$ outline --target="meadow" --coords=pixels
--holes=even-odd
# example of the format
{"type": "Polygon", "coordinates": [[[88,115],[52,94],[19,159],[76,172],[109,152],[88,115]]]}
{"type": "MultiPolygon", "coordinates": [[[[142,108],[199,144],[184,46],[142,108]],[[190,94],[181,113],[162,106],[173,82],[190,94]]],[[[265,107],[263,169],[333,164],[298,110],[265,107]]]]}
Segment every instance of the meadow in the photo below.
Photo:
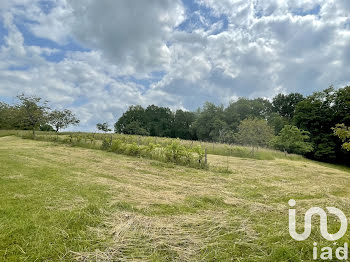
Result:
{"type": "MultiPolygon", "coordinates": [[[[38,132],[36,140],[28,139],[28,132],[0,132],[0,260],[5,261],[312,261],[312,249],[314,241],[321,245],[331,245],[321,237],[318,226],[319,220],[314,220],[311,238],[300,243],[291,238],[288,231],[288,200],[292,198],[297,201],[298,231],[303,229],[303,213],[312,206],[336,206],[350,218],[350,170],[344,167],[310,161],[300,157],[266,149],[259,149],[252,154],[251,148],[189,141],[179,141],[184,147],[189,148],[199,145],[207,149],[208,168],[192,167],[145,157],[117,154],[108,150],[100,150],[104,139],[110,135],[96,134],[93,141],[87,139],[94,134],[63,133],[58,139],[55,134],[38,132]]],[[[131,136],[113,135],[112,140],[123,140],[125,144],[147,145],[157,143],[165,147],[172,143],[171,139],[131,136]]],[[[329,215],[329,232],[336,232],[339,227],[338,221],[329,215]]],[[[347,233],[336,245],[350,241],[347,233]]]]}

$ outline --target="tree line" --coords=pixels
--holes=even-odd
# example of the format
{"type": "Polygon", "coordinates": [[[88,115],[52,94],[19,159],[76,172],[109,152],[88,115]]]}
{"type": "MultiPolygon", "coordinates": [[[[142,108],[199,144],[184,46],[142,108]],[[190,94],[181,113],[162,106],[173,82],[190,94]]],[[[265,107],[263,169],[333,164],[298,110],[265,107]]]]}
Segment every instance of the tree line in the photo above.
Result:
{"type": "Polygon", "coordinates": [[[250,99],[242,98],[232,102],[226,107],[207,102],[200,108],[193,112],[185,111],[180,109],[173,112],[169,108],[151,105],[144,109],[141,105],[131,106],[118,120],[114,126],[116,133],[168,137],[226,143],[252,145],[253,147],[268,146],[291,153],[303,154],[310,158],[322,161],[348,163],[350,154],[346,145],[348,137],[341,137],[338,133],[343,134],[345,128],[350,125],[350,85],[336,90],[332,86],[322,91],[316,92],[306,97],[299,93],[279,94],[270,101],[263,98],[250,99]]]}
{"type": "MultiPolygon", "coordinates": [[[[350,138],[349,130],[350,122],[350,85],[343,88],[337,89],[332,87],[305,97],[299,93],[279,94],[270,101],[263,98],[250,99],[242,98],[232,102],[226,107],[207,102],[200,108],[193,112],[181,110],[173,111],[166,107],[151,105],[145,108],[139,105],[129,107],[113,126],[116,133],[137,135],[166,137],[224,143],[249,145],[253,148],[269,146],[290,153],[302,154],[310,158],[322,161],[344,163],[349,164],[350,138]]],[[[59,132],[71,125],[79,125],[79,119],[69,110],[51,110],[47,102],[37,97],[27,97],[23,95],[18,95],[16,104],[12,105],[0,102],[0,129],[11,129],[32,130],[35,137],[35,130],[59,132]]],[[[104,132],[111,131],[107,123],[97,124],[97,129],[104,132]]]]}
{"type": "Polygon", "coordinates": [[[0,101],[0,129],[11,130],[32,130],[34,138],[36,130],[45,131],[54,131],[58,133],[61,129],[64,129],[71,125],[78,125],[80,121],[69,109],[60,110],[51,110],[47,102],[38,97],[34,96],[26,96],[22,94],[17,96],[17,103],[13,105],[10,105],[0,101]]]}

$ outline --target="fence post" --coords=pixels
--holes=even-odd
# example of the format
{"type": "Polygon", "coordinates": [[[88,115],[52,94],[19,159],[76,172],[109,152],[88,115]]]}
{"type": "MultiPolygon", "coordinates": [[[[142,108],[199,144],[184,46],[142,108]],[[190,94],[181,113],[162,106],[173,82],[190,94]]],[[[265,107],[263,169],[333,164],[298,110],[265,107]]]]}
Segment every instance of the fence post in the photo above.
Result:
{"type": "Polygon", "coordinates": [[[207,148],[205,148],[205,165],[207,165],[207,148]]]}

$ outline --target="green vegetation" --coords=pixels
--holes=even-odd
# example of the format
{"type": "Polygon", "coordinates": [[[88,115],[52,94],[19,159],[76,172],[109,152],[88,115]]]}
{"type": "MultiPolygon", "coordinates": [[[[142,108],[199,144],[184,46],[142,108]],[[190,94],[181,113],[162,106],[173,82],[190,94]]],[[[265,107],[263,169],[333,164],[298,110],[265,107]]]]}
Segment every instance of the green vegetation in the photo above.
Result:
{"type": "Polygon", "coordinates": [[[102,131],[105,133],[112,131],[112,129],[110,129],[108,123],[106,122],[104,123],[100,123],[96,124],[96,126],[97,130],[102,131]]]}
{"type": "MultiPolygon", "coordinates": [[[[195,112],[188,112],[181,110],[172,111],[168,108],[151,105],[146,108],[139,106],[131,106],[118,120],[114,126],[115,132],[119,134],[159,137],[179,138],[191,141],[201,141],[209,143],[223,143],[231,145],[258,147],[266,147],[272,145],[275,149],[304,155],[308,158],[331,163],[349,164],[350,153],[347,149],[347,142],[335,136],[332,129],[338,124],[342,123],[346,126],[350,126],[349,108],[350,104],[350,86],[338,89],[331,87],[320,92],[316,92],[305,98],[301,94],[293,93],[287,95],[279,94],[271,101],[261,98],[252,99],[242,98],[231,102],[226,108],[222,105],[217,106],[208,102],[195,112]],[[295,126],[291,129],[287,130],[290,126],[295,126]],[[306,133],[309,138],[306,142],[306,133]],[[303,130],[301,135],[298,130],[303,130]],[[292,134],[292,138],[286,138],[292,134]]],[[[18,96],[19,103],[11,106],[0,102],[0,129],[33,130],[33,136],[36,130],[48,131],[54,129],[58,131],[72,125],[77,125],[80,121],[68,110],[50,112],[46,102],[42,102],[40,98],[26,96],[18,96]]],[[[107,133],[111,131],[107,122],[97,124],[97,130],[107,133]]],[[[103,148],[107,149],[112,143],[102,137],[103,148]]],[[[219,150],[220,154],[231,155],[232,147],[230,145],[230,150],[219,150]]],[[[93,142],[96,135],[90,135],[87,139],[93,142]]],[[[140,141],[133,141],[135,143],[140,147],[140,141]]],[[[234,146],[232,151],[237,151],[238,147],[234,146]]],[[[252,155],[255,155],[254,149],[252,155]]]]}
{"type": "Polygon", "coordinates": [[[71,125],[78,125],[80,121],[78,120],[70,110],[66,109],[62,111],[56,110],[52,111],[48,116],[48,123],[54,127],[56,132],[58,132],[62,129],[66,128],[71,125]]]}
{"type": "Polygon", "coordinates": [[[342,147],[346,150],[350,151],[350,141],[349,143],[350,135],[350,128],[346,126],[343,124],[337,124],[335,128],[333,128],[334,134],[340,138],[341,139],[343,143],[342,147]]]}
{"type": "MultiPolygon", "coordinates": [[[[232,144],[250,145],[253,141],[249,140],[249,135],[241,132],[239,128],[248,119],[260,120],[260,125],[264,120],[274,131],[277,136],[285,126],[295,126],[299,129],[308,132],[310,146],[303,149],[287,149],[302,154],[307,157],[321,161],[348,164],[350,153],[342,149],[340,141],[333,135],[332,127],[340,123],[350,126],[349,108],[350,104],[350,86],[335,90],[333,86],[321,92],[316,92],[305,98],[300,94],[296,93],[286,94],[279,94],[273,98],[272,102],[262,98],[251,99],[241,98],[229,104],[226,108],[222,105],[217,106],[208,102],[195,112],[185,112],[181,110],[172,113],[169,108],[150,106],[145,109],[140,106],[131,106],[115,124],[116,133],[169,137],[232,144]]],[[[269,132],[262,132],[267,136],[260,138],[267,142],[273,138],[269,132]]],[[[283,148],[280,144],[274,148],[283,148]]]]}
{"type": "Polygon", "coordinates": [[[237,138],[239,142],[246,145],[250,145],[253,147],[253,151],[255,147],[266,147],[271,140],[273,136],[273,132],[272,127],[268,126],[267,121],[260,119],[251,119],[249,118],[242,121],[238,128],[237,138]]]}
{"type": "MultiPolygon", "coordinates": [[[[208,155],[212,168],[208,170],[196,169],[164,163],[149,159],[133,157],[50,142],[22,139],[13,135],[0,138],[0,248],[0,261],[118,261],[122,260],[139,261],[244,261],[252,262],[263,261],[311,261],[313,242],[317,241],[319,246],[329,246],[320,236],[317,222],[313,223],[313,233],[307,241],[297,242],[291,239],[288,232],[288,199],[293,198],[297,200],[298,220],[298,231],[303,227],[303,211],[314,206],[337,206],[350,218],[350,205],[348,199],[350,195],[350,170],[307,160],[293,161],[287,159],[263,160],[208,155]],[[227,166],[230,172],[223,172],[227,166]]],[[[329,230],[334,232],[340,223],[330,216],[329,230]]],[[[37,132],[36,140],[45,136],[55,138],[55,133],[37,132]]],[[[70,139],[70,133],[58,135],[59,139],[70,139]]],[[[349,239],[347,235],[337,242],[339,246],[349,239]]],[[[125,139],[138,139],[138,136],[119,136],[125,139]]],[[[100,147],[99,140],[95,140],[96,147],[100,147]]],[[[109,136],[100,134],[94,138],[109,136]]],[[[15,135],[17,131],[5,133],[15,135]]],[[[166,143],[159,138],[159,143],[166,143]]],[[[4,130],[0,135],[5,136],[4,130]]]]}
{"type": "Polygon", "coordinates": [[[312,151],[312,145],[308,142],[307,141],[309,138],[309,133],[305,131],[299,130],[296,126],[286,125],[281,131],[278,136],[277,136],[270,142],[272,146],[276,148],[277,149],[282,150],[289,153],[302,154],[308,153],[308,152],[312,151]]]}

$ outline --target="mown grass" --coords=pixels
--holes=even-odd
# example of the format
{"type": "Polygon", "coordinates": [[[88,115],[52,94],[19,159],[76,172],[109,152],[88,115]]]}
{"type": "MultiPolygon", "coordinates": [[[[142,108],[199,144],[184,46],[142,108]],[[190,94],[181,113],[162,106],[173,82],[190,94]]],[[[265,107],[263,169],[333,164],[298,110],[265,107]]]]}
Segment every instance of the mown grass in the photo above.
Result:
{"type": "MultiPolygon", "coordinates": [[[[293,161],[286,159],[262,160],[208,155],[209,160],[217,169],[201,170],[106,152],[46,142],[19,139],[14,137],[0,137],[0,261],[235,261],[312,261],[312,249],[314,240],[321,246],[333,246],[321,238],[317,219],[313,224],[313,233],[307,241],[297,242],[290,238],[288,231],[288,201],[291,197],[297,200],[298,226],[300,232],[303,227],[303,213],[312,206],[334,206],[340,208],[349,218],[350,212],[350,172],[331,165],[324,166],[312,161],[293,161]],[[228,167],[231,172],[221,172],[228,167]]],[[[329,232],[335,232],[339,227],[338,220],[329,216],[329,232]]],[[[336,245],[340,245],[349,238],[347,233],[336,245]]]]}

